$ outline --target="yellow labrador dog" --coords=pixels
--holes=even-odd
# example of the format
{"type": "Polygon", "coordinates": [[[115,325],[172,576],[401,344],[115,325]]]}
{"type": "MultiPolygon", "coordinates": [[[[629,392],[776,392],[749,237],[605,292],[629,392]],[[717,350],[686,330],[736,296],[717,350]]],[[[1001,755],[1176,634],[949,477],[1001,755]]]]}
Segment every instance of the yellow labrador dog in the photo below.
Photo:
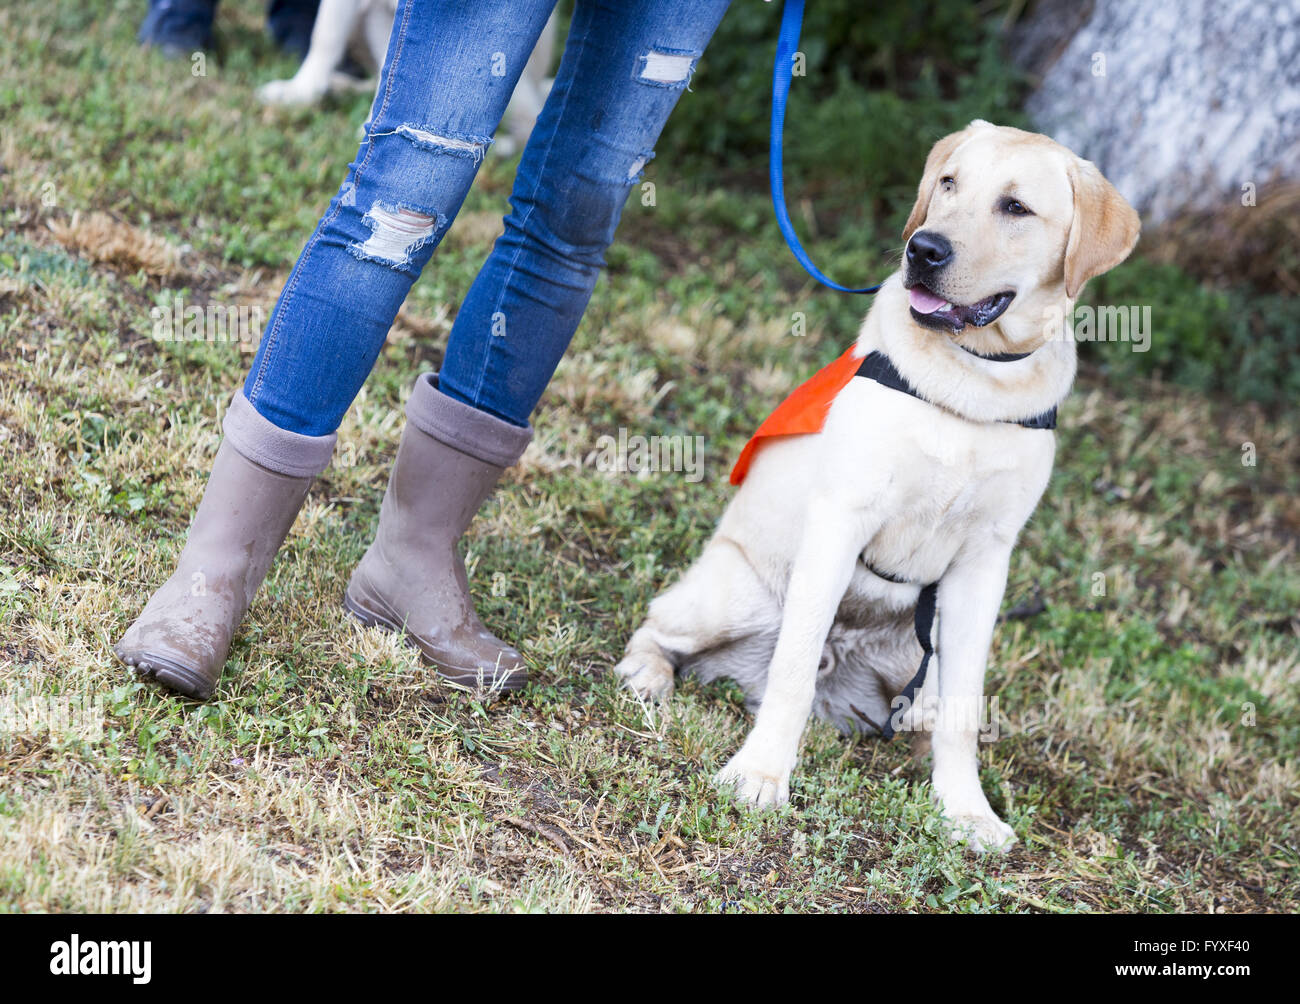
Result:
{"type": "Polygon", "coordinates": [[[738,680],[758,714],[747,740],[715,778],[760,807],[785,802],[802,732],[812,712],[843,727],[927,731],[933,756],[932,789],[957,838],[977,850],[1003,850],[1017,838],[991,808],[978,781],[976,710],[983,700],[986,664],[1014,544],[1047,484],[1054,460],[1054,414],[1076,375],[1075,345],[1058,320],[1068,316],[1084,282],[1123,262],[1138,241],[1139,217],[1094,165],[1044,136],[977,121],[932,147],[907,225],[902,269],[886,280],[860,330],[852,355],[863,367],[835,394],[820,434],[778,436],[765,441],[702,555],[677,583],[655,599],[614,671],[644,697],[669,697],[677,671],[738,680]],[[923,634],[916,611],[928,594],[938,613],[933,658],[918,692],[923,634]]]}

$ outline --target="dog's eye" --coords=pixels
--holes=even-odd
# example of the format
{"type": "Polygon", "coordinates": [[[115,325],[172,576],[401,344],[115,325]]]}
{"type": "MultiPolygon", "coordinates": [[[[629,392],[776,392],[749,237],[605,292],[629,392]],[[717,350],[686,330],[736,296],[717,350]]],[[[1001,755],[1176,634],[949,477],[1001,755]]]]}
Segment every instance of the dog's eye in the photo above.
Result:
{"type": "Polygon", "coordinates": [[[951,191],[955,186],[955,178],[951,176],[946,176],[940,179],[940,184],[945,191],[951,191]]]}
{"type": "Polygon", "coordinates": [[[1001,207],[1002,211],[1008,214],[1018,216],[1033,215],[1031,210],[1018,200],[1011,199],[1007,199],[1002,202],[1001,207]]]}

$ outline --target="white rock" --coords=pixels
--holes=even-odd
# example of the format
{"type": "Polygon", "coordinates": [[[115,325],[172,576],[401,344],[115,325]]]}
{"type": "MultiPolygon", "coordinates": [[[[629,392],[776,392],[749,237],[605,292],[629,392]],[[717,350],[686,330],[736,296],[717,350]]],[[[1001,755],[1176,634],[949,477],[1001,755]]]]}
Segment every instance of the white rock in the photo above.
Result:
{"type": "Polygon", "coordinates": [[[1151,221],[1159,222],[1182,212],[1240,205],[1244,186],[1252,183],[1262,198],[1268,185],[1280,179],[1300,180],[1300,0],[1096,0],[1092,14],[1047,69],[1027,108],[1037,127],[1096,163],[1128,199],[1151,221]]]}

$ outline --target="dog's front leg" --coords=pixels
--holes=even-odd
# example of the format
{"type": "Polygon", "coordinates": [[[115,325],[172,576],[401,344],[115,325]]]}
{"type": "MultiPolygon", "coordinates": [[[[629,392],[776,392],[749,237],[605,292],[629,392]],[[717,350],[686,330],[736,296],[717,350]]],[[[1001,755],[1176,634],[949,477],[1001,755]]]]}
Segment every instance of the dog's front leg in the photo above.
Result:
{"type": "Polygon", "coordinates": [[[714,778],[718,784],[735,785],[737,797],[760,806],[780,804],[788,799],[789,781],[797,756],[800,737],[811,712],[820,655],[838,607],[849,584],[858,556],[868,537],[860,517],[849,510],[829,503],[814,504],[810,509],[802,539],[793,562],[778,639],[767,676],[763,697],[753,729],[740,749],[714,778]]]}
{"type": "Polygon", "coordinates": [[[314,104],[328,92],[333,73],[346,54],[348,43],[358,21],[362,0],[324,0],[318,10],[307,55],[293,77],[286,80],[270,81],[258,88],[257,96],[263,103],[290,105],[314,104]]]}
{"type": "Polygon", "coordinates": [[[1017,840],[1013,830],[995,815],[980,785],[978,770],[978,740],[987,658],[998,613],[1005,588],[1010,550],[986,551],[961,558],[943,577],[938,592],[938,697],[932,741],[933,763],[932,788],[954,830],[954,836],[967,841],[974,850],[1004,850],[1017,840]]]}

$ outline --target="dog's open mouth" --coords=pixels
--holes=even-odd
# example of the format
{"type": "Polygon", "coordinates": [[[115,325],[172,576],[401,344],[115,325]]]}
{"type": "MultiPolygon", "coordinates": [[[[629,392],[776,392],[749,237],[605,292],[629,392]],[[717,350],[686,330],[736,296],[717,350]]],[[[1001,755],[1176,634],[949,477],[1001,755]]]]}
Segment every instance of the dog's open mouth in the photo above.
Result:
{"type": "Polygon", "coordinates": [[[1012,291],[1003,291],[969,305],[959,305],[948,302],[919,283],[909,288],[909,303],[913,318],[925,326],[957,332],[967,325],[981,327],[992,323],[1005,312],[1016,294],[1012,291]]]}

